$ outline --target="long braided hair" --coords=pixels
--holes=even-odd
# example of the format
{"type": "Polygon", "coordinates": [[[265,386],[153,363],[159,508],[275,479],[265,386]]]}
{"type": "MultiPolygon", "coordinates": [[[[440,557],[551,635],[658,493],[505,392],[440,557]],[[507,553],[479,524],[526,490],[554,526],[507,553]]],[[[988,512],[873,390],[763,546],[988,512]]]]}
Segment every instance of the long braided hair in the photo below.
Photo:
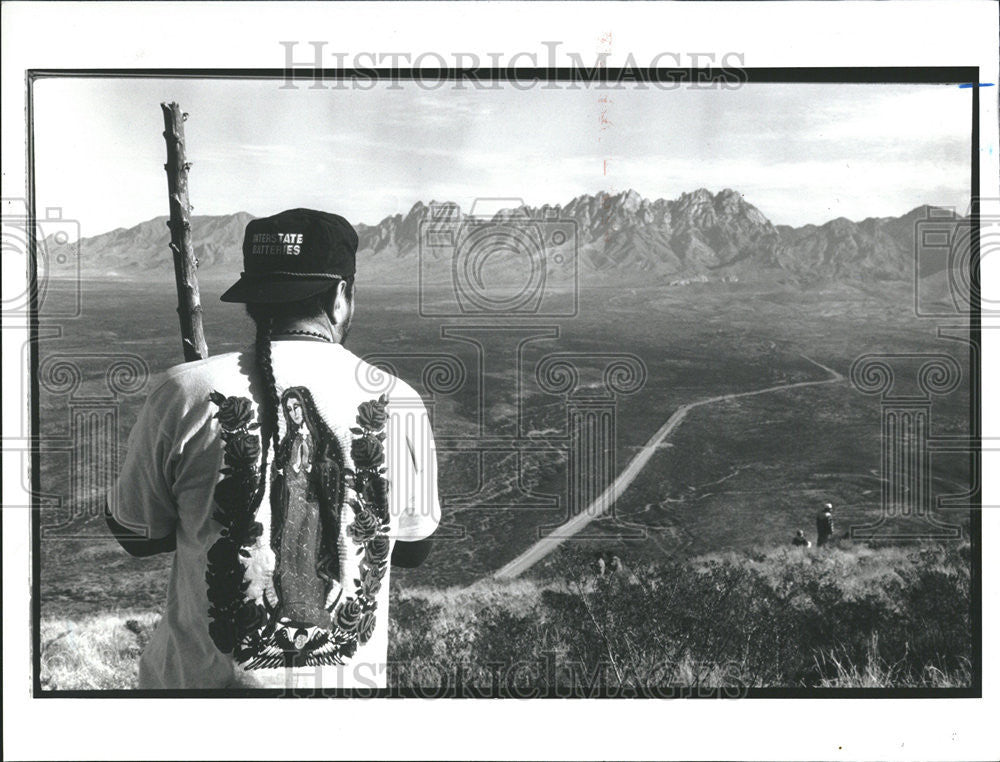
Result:
{"type": "MultiPolygon", "coordinates": [[[[255,355],[255,364],[263,385],[261,420],[262,456],[257,498],[258,502],[263,497],[268,469],[269,450],[277,453],[279,445],[279,414],[280,402],[273,368],[271,348],[272,336],[276,324],[280,321],[318,317],[326,312],[337,292],[340,280],[331,280],[329,289],[321,293],[299,301],[283,303],[247,303],[246,312],[256,324],[255,355]]],[[[348,301],[353,297],[353,276],[346,279],[348,301]]]]}

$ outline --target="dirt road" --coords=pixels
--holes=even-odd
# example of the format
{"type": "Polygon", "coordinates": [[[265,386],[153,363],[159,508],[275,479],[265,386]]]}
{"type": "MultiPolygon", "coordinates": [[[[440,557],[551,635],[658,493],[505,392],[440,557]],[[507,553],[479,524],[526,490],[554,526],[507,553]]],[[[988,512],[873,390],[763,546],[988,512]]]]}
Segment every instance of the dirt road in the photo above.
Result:
{"type": "Polygon", "coordinates": [[[585,526],[608,510],[620,497],[653,456],[659,447],[692,409],[728,400],[759,395],[803,387],[840,382],[845,376],[830,368],[803,355],[804,359],[828,372],[832,376],[826,379],[785,384],[746,392],[734,393],[712,397],[683,405],[676,410],[648,441],[617,478],[591,505],[497,571],[494,576],[501,579],[515,578],[554,550],[564,541],[581,531],[585,526]]]}

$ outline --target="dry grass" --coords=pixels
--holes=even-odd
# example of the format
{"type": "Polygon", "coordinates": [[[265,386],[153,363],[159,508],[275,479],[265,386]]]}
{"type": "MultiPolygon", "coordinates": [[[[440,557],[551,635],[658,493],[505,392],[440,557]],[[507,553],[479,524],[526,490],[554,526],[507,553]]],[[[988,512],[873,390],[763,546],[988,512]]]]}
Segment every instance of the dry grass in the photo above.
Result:
{"type": "Polygon", "coordinates": [[[135,688],[138,675],[138,659],[160,617],[156,612],[129,612],[117,614],[83,618],[77,621],[45,619],[41,621],[41,683],[43,690],[102,690],[135,688]]]}
{"type": "Polygon", "coordinates": [[[915,676],[905,670],[906,655],[893,663],[888,663],[880,654],[877,632],[872,634],[862,663],[854,663],[842,650],[834,649],[816,655],[816,665],[819,672],[831,675],[820,680],[819,687],[830,688],[876,688],[899,687],[942,688],[968,687],[971,683],[972,677],[971,663],[968,658],[962,657],[958,666],[947,671],[933,665],[925,665],[920,674],[915,676]]]}
{"type": "MultiPolygon", "coordinates": [[[[783,686],[853,688],[969,686],[972,680],[968,549],[929,545],[905,548],[847,547],[819,552],[783,548],[747,554],[712,554],[681,563],[634,568],[635,578],[595,580],[582,559],[564,558],[565,577],[555,582],[482,580],[468,587],[439,589],[413,587],[392,592],[389,660],[396,665],[395,684],[413,687],[431,684],[498,688],[509,694],[531,689],[558,690],[580,684],[615,690],[651,685],[677,687],[783,686]]],[[[129,611],[101,616],[41,620],[41,677],[43,689],[120,689],[135,687],[138,658],[160,616],[152,611],[129,611]]]]}

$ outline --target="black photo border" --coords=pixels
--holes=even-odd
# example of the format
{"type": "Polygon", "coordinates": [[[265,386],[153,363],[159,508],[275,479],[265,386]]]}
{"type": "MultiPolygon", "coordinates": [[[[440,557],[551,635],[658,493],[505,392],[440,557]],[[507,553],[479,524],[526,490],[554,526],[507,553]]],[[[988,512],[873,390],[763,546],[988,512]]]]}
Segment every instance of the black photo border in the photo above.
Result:
{"type": "MultiPolygon", "coordinates": [[[[323,690],[264,689],[102,690],[43,690],[41,686],[40,511],[40,425],[38,363],[39,328],[37,266],[34,113],[33,88],[36,81],[53,78],[182,79],[234,79],[281,80],[305,88],[311,83],[361,79],[367,81],[456,80],[581,83],[585,87],[611,84],[670,83],[677,86],[743,84],[940,84],[971,88],[970,209],[971,240],[970,283],[979,283],[980,109],[980,74],[978,66],[930,67],[890,67],[657,68],[603,67],[589,70],[585,78],[579,78],[581,70],[574,68],[387,69],[383,68],[360,69],[186,68],[31,69],[26,71],[26,119],[28,239],[30,422],[32,693],[33,698],[229,698],[314,697],[410,697],[473,698],[494,696],[477,690],[449,687],[323,690]]],[[[976,292],[969,314],[970,424],[970,475],[973,491],[970,527],[973,664],[973,684],[960,688],[745,688],[702,689],[696,686],[674,692],[682,698],[982,698],[982,494],[978,476],[981,472],[981,434],[977,424],[981,415],[981,296],[976,292]]],[[[555,693],[519,691],[516,698],[566,698],[555,693]]],[[[649,696],[665,695],[666,689],[650,688],[649,696]]],[[[615,694],[627,698],[627,690],[615,694]]]]}

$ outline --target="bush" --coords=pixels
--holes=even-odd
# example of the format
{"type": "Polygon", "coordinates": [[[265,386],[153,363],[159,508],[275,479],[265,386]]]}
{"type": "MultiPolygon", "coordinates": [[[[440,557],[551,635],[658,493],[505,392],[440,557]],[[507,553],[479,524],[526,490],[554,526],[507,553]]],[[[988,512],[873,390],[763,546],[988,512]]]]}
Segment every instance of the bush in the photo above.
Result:
{"type": "Polygon", "coordinates": [[[581,685],[605,691],[632,693],[682,687],[869,686],[969,685],[972,648],[968,551],[935,546],[881,548],[849,546],[825,551],[781,550],[647,565],[603,578],[590,574],[583,554],[568,551],[561,560],[565,583],[536,586],[532,607],[513,612],[494,602],[503,599],[503,583],[481,583],[476,590],[457,591],[402,627],[419,629],[432,620],[439,632],[469,632],[467,646],[417,654],[390,641],[390,650],[401,658],[434,659],[438,673],[450,675],[454,684],[522,692],[532,689],[556,692],[581,685]],[[475,603],[487,593],[493,602],[487,607],[475,603]]]}
{"type": "MultiPolygon", "coordinates": [[[[582,553],[562,552],[560,581],[548,582],[485,580],[460,590],[392,590],[389,639],[390,684],[444,695],[463,690],[472,695],[530,696],[545,694],[676,695],[703,688],[826,687],[969,686],[972,679],[971,589],[968,546],[873,547],[861,545],[825,550],[780,549],[649,564],[615,575],[595,577],[582,553]]],[[[135,686],[138,658],[158,617],[152,613],[129,613],[75,621],[42,619],[42,688],[127,688],[135,686]]]]}

